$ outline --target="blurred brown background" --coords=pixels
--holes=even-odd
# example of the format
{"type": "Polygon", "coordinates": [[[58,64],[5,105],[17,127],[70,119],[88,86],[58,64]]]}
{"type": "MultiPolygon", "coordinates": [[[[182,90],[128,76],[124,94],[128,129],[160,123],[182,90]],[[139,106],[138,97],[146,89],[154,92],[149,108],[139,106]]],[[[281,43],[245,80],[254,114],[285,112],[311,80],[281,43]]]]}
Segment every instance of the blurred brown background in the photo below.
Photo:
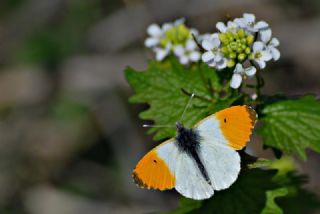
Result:
{"type": "MultiPolygon", "coordinates": [[[[243,12],[251,12],[270,23],[274,35],[280,39],[281,60],[268,67],[264,74],[266,81],[265,93],[272,94],[282,92],[294,95],[307,92],[320,95],[320,0],[263,0],[259,1],[243,0],[89,0],[0,0],[0,213],[60,214],[115,213],[141,213],[170,210],[177,206],[178,193],[141,190],[134,185],[131,178],[131,171],[138,160],[148,149],[156,145],[141,127],[143,121],[139,120],[137,115],[145,106],[130,105],[127,100],[132,92],[124,78],[123,69],[129,65],[137,69],[144,69],[151,55],[143,46],[146,26],[154,22],[160,23],[182,17],[186,17],[188,25],[199,29],[201,33],[213,31],[218,20],[225,20],[228,15],[233,17],[241,16],[243,12]]],[[[320,196],[319,171],[320,155],[308,151],[309,158],[307,162],[297,161],[300,171],[310,175],[310,182],[307,187],[320,196]]],[[[270,151],[262,151],[261,146],[257,143],[252,145],[251,152],[262,157],[270,157],[270,151]]]]}

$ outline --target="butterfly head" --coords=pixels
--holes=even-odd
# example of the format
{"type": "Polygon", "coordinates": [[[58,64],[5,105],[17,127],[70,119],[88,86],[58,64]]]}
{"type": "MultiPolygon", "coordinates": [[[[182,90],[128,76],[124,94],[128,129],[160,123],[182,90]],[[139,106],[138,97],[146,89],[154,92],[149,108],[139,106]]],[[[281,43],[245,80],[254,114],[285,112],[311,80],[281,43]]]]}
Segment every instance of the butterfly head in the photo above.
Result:
{"type": "Polygon", "coordinates": [[[179,132],[184,129],[184,127],[181,122],[176,122],[176,128],[178,132],[179,132]]]}

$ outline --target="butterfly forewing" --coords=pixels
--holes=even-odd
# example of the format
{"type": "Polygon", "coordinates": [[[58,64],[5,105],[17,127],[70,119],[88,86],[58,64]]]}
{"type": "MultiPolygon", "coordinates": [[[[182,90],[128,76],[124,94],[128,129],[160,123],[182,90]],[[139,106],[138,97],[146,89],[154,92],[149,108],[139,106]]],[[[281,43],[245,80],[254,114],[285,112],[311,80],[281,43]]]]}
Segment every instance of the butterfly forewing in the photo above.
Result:
{"type": "Polygon", "coordinates": [[[176,179],[174,169],[175,171],[175,159],[178,154],[178,148],[174,144],[174,140],[172,139],[161,144],[146,154],[139,162],[133,171],[133,176],[135,183],[141,187],[152,189],[165,190],[174,188],[176,183],[176,179]]]}
{"type": "Polygon", "coordinates": [[[236,150],[240,150],[246,145],[250,138],[251,133],[256,121],[256,112],[251,107],[243,105],[245,106],[235,106],[225,109],[207,117],[198,123],[195,127],[199,132],[201,137],[206,141],[217,143],[225,144],[236,150]]]}

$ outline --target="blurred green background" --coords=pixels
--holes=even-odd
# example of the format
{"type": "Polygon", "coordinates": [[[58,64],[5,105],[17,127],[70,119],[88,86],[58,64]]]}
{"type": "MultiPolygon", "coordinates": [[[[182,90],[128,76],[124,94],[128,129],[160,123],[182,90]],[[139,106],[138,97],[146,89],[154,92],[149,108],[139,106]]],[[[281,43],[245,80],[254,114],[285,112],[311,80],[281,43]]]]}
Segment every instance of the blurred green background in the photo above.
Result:
{"type": "MultiPolygon", "coordinates": [[[[226,20],[226,16],[238,17],[244,12],[251,12],[270,23],[274,35],[280,39],[281,60],[268,67],[264,74],[266,81],[265,93],[272,94],[282,92],[294,95],[306,93],[320,94],[320,44],[320,2],[316,0],[275,0],[271,1],[233,0],[78,0],[0,0],[0,213],[60,214],[115,213],[142,213],[175,209],[178,203],[178,194],[174,192],[161,192],[142,190],[135,186],[131,178],[131,171],[139,159],[147,150],[156,145],[141,127],[143,121],[139,120],[137,115],[145,106],[130,105],[127,101],[132,92],[125,80],[123,74],[124,68],[129,65],[137,69],[144,69],[152,55],[143,46],[146,26],[154,22],[160,23],[182,17],[186,17],[188,25],[199,29],[201,33],[213,31],[218,20],[226,20]]],[[[296,161],[300,171],[309,175],[310,181],[306,188],[320,196],[319,170],[320,156],[309,151],[309,158],[307,162],[296,161]]],[[[258,138],[254,138],[249,148],[250,153],[271,159],[271,151],[263,150],[258,138]]]]}

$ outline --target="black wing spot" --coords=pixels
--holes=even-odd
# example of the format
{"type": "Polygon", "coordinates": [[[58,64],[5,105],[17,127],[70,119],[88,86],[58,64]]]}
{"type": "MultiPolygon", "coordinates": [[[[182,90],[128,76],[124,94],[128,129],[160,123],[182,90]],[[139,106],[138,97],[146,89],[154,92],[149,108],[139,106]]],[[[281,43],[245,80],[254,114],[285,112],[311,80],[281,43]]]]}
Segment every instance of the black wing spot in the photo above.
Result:
{"type": "Polygon", "coordinates": [[[152,161],[155,163],[157,163],[157,161],[155,160],[152,161]]]}
{"type": "Polygon", "coordinates": [[[224,117],[224,123],[228,122],[227,121],[226,117],[225,119],[224,117]]]}

